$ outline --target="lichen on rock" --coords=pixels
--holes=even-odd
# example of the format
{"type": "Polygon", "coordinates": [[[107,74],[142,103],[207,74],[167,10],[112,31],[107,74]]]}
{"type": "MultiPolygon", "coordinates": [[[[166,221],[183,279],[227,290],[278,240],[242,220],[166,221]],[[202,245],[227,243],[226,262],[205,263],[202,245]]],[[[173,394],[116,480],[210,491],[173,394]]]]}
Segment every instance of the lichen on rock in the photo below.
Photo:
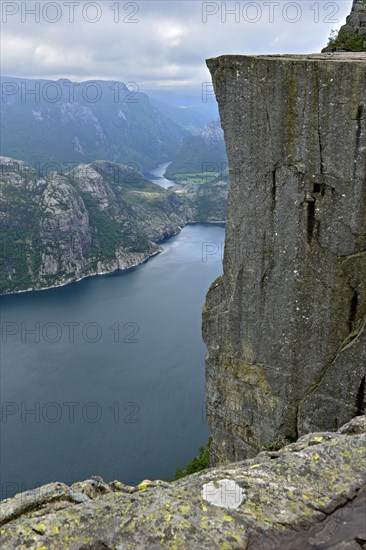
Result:
{"type": "Polygon", "coordinates": [[[217,468],[212,468],[172,483],[146,480],[134,488],[117,481],[107,484],[98,477],[68,486],[62,483],[53,483],[2,502],[0,506],[0,542],[2,549],[19,550],[44,548],[48,550],[115,549],[166,549],[256,548],[256,541],[259,536],[262,545],[276,539],[279,548],[296,548],[297,529],[320,525],[336,511],[358,498],[360,491],[366,484],[366,416],[359,416],[336,433],[330,432],[309,434],[277,452],[262,452],[255,458],[217,468]],[[282,541],[290,538],[292,546],[281,546],[282,541]]]}

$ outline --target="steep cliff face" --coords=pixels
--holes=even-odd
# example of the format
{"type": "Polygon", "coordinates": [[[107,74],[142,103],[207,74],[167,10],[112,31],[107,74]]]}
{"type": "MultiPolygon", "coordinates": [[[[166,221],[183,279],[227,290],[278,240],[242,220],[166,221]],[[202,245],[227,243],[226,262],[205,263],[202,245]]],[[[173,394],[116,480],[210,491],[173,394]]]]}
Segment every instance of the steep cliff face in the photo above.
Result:
{"type": "Polygon", "coordinates": [[[255,455],[261,449],[276,448],[312,430],[333,430],[365,409],[366,336],[366,54],[333,53],[304,56],[224,56],[207,62],[212,75],[227,147],[230,183],[223,276],[211,286],[204,309],[203,332],[208,349],[206,366],[208,418],[213,437],[212,460],[215,464],[255,455]]]}

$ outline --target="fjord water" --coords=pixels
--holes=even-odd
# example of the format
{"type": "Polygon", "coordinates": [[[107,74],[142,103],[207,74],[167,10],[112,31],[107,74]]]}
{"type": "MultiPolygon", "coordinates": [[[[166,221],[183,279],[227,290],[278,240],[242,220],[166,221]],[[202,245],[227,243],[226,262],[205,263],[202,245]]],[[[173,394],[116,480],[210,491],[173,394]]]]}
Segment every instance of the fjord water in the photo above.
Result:
{"type": "Polygon", "coordinates": [[[201,336],[201,310],[209,285],[222,271],[221,246],[224,240],[224,227],[212,225],[191,225],[163,244],[164,252],[146,263],[129,271],[88,279],[61,288],[3,297],[1,301],[2,352],[1,371],[1,450],[2,498],[53,481],[72,482],[100,474],[107,482],[116,479],[133,484],[145,479],[172,478],[177,466],[183,466],[197,454],[199,446],[207,442],[209,434],[204,414],[204,346],[201,336]]]}
{"type": "Polygon", "coordinates": [[[167,168],[171,164],[171,160],[170,162],[160,164],[154,169],[147,173],[146,176],[151,181],[156,184],[165,189],[174,188],[178,186],[172,181],[165,178],[164,174],[167,168]]]}

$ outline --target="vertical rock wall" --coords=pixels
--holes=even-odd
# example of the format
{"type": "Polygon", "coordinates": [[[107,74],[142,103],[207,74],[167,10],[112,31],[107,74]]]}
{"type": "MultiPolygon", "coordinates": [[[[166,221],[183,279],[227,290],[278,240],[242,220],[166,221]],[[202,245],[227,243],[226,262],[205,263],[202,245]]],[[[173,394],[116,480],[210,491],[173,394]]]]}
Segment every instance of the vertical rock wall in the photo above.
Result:
{"type": "Polygon", "coordinates": [[[347,18],[346,25],[342,27],[343,31],[361,36],[364,38],[364,49],[366,49],[366,0],[353,0],[352,10],[350,14],[347,18]]]}
{"type": "Polygon", "coordinates": [[[208,418],[213,437],[212,462],[216,464],[252,456],[260,450],[278,447],[310,431],[336,429],[365,409],[366,334],[366,53],[336,53],[302,56],[226,56],[208,60],[218,102],[229,162],[230,184],[224,266],[224,275],[213,284],[208,294],[203,314],[203,335],[208,348],[206,364],[208,418]]]}

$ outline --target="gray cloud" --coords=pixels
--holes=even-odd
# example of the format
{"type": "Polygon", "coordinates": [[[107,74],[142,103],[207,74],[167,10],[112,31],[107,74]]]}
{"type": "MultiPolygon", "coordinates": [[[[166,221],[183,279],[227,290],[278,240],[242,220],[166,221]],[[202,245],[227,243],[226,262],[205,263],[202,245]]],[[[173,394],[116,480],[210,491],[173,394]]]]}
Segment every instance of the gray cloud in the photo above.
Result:
{"type": "Polygon", "coordinates": [[[107,79],[138,83],[141,88],[165,86],[177,87],[181,86],[194,87],[210,79],[204,62],[205,58],[222,54],[307,53],[319,51],[325,44],[332,28],[337,28],[343,23],[351,5],[351,0],[324,1],[302,0],[295,2],[274,1],[242,2],[203,2],[195,0],[165,1],[150,0],[131,2],[108,0],[90,2],[86,0],[53,2],[45,0],[41,2],[2,2],[2,73],[8,75],[30,77],[57,78],[65,76],[74,80],[95,79],[107,79]],[[30,13],[31,8],[38,10],[39,22],[35,22],[35,15],[30,13]]]}

